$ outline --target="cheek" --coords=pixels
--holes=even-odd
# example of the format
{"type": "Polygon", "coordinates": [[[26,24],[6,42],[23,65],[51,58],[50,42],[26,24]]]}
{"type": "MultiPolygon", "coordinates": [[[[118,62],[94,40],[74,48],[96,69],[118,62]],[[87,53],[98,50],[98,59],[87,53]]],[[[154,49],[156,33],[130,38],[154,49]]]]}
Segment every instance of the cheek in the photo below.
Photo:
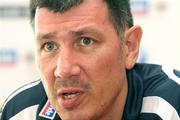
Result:
{"type": "Polygon", "coordinates": [[[106,108],[109,104],[107,103],[113,102],[114,98],[115,100],[117,95],[118,96],[122,87],[124,78],[125,72],[123,65],[121,62],[123,62],[121,56],[117,54],[109,53],[105,52],[107,53],[100,56],[97,58],[92,59],[90,64],[89,65],[88,73],[89,81],[91,84],[92,89],[91,94],[92,95],[90,99],[91,101],[91,105],[94,104],[94,106],[98,106],[95,108],[99,110],[108,109],[106,108]]]}
{"type": "Polygon", "coordinates": [[[115,51],[117,52],[105,52],[96,56],[97,57],[92,57],[88,60],[89,62],[86,67],[88,67],[88,69],[86,69],[89,76],[90,82],[92,82],[93,86],[98,86],[95,88],[104,88],[99,86],[103,85],[107,87],[110,87],[110,85],[114,86],[118,84],[121,84],[121,77],[123,77],[125,69],[124,65],[124,61],[120,53],[120,52],[115,51]]]}
{"type": "Polygon", "coordinates": [[[54,75],[54,71],[56,63],[54,59],[51,57],[52,58],[48,57],[50,58],[37,58],[37,66],[41,76],[44,78],[48,79],[53,78],[49,76],[52,76],[54,75]]]}
{"type": "Polygon", "coordinates": [[[51,59],[50,61],[42,59],[37,59],[37,65],[40,76],[43,82],[43,84],[47,92],[53,91],[50,89],[54,88],[51,86],[53,86],[55,77],[54,78],[55,61],[54,63],[51,59]]]}
{"type": "MultiPolygon", "coordinates": [[[[106,52],[109,50],[105,50],[107,51],[101,54],[96,58],[93,59],[90,65],[90,66],[92,70],[89,72],[93,72],[91,76],[93,76],[92,80],[97,80],[93,82],[95,83],[93,84],[97,84],[99,86],[103,85],[111,89],[112,88],[118,86],[116,87],[120,87],[122,83],[122,79],[125,74],[125,66],[123,56],[121,52],[122,51],[116,51],[119,49],[115,48],[117,49],[112,49],[108,51],[112,51],[110,52],[106,52]]],[[[106,88],[105,88],[106,90],[108,89],[106,88]]],[[[103,86],[102,87],[103,89],[103,86]]]]}
{"type": "Polygon", "coordinates": [[[93,59],[88,61],[92,61],[89,63],[89,67],[93,70],[90,71],[94,71],[92,72],[97,73],[97,75],[100,73],[104,74],[106,77],[106,75],[110,77],[111,77],[111,74],[117,74],[117,72],[120,73],[121,71],[124,67],[123,68],[124,64],[124,60],[123,57],[122,57],[120,52],[112,53],[114,52],[107,52],[103,54],[102,54],[97,57],[93,57],[93,59]]]}
{"type": "Polygon", "coordinates": [[[49,99],[54,106],[56,106],[55,101],[56,98],[55,97],[54,88],[53,90],[54,86],[55,79],[54,74],[54,67],[55,69],[54,64],[56,63],[50,60],[50,61],[45,60],[47,61],[45,61],[41,59],[36,63],[38,63],[38,67],[41,79],[43,83],[44,88],[49,99]]]}

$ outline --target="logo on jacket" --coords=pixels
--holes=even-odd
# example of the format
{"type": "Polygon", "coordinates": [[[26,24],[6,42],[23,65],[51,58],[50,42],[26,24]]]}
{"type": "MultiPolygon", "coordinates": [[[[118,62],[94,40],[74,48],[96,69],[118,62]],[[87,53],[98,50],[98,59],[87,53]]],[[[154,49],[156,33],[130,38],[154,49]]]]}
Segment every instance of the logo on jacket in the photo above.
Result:
{"type": "Polygon", "coordinates": [[[39,116],[50,119],[52,119],[50,120],[54,119],[54,118],[56,114],[56,112],[52,105],[50,104],[49,100],[48,100],[43,108],[40,113],[39,116]]]}

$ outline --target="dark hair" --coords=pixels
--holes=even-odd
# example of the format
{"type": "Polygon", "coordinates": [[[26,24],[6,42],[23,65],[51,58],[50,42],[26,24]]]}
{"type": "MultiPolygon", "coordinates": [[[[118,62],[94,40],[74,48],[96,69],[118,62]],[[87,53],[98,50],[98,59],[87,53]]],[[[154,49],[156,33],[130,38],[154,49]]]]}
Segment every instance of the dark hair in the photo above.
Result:
{"type": "MultiPolygon", "coordinates": [[[[129,0],[103,0],[107,5],[108,7],[110,20],[111,20],[119,36],[122,38],[126,27],[131,27],[133,26],[133,22],[132,15],[130,9],[129,0]]],[[[37,7],[41,8],[45,7],[54,12],[58,12],[62,13],[75,6],[77,6],[83,2],[85,0],[30,0],[30,18],[32,26],[34,26],[34,22],[35,12],[37,7]]]]}

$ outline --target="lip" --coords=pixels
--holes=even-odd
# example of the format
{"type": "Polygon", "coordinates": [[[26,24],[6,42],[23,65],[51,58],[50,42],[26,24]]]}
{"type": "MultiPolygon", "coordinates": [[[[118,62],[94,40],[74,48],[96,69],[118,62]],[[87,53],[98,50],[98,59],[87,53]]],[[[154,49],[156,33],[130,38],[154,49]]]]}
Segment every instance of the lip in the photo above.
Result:
{"type": "Polygon", "coordinates": [[[85,92],[83,89],[79,88],[61,88],[58,92],[58,96],[57,96],[59,104],[63,106],[63,107],[67,109],[71,109],[76,107],[81,103],[83,96],[85,92]],[[64,98],[64,94],[70,94],[72,93],[76,94],[76,96],[72,98],[68,99],[66,99],[64,98]]]}

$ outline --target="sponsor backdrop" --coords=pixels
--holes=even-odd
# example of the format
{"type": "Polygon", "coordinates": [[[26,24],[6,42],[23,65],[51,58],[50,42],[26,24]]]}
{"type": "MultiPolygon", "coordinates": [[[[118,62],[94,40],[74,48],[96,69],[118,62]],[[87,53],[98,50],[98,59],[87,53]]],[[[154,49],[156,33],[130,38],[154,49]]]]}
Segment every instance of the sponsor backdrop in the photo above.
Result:
{"type": "MultiPolygon", "coordinates": [[[[33,32],[29,23],[28,14],[28,0],[15,0],[11,1],[5,0],[0,0],[0,107],[3,102],[8,96],[11,93],[16,89],[21,86],[39,78],[38,74],[35,67],[34,60],[34,47],[33,32]]],[[[139,62],[155,63],[160,64],[168,64],[180,69],[180,13],[180,1],[178,0],[131,0],[132,9],[133,15],[135,19],[134,22],[142,26],[144,32],[142,40],[139,62]]]]}

